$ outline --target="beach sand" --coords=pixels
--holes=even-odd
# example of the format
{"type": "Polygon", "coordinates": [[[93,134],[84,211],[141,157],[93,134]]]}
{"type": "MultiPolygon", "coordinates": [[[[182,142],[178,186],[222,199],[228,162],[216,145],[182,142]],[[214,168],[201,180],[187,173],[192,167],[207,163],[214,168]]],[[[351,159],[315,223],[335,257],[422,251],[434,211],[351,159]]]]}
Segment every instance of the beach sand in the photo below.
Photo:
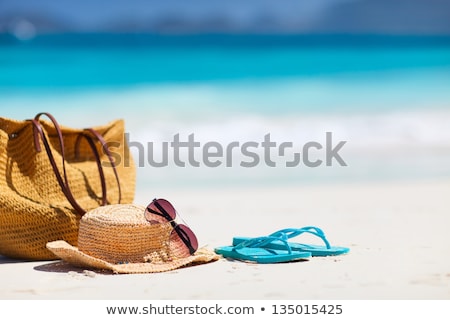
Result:
{"type": "MultiPolygon", "coordinates": [[[[262,265],[222,259],[216,262],[180,269],[166,273],[121,275],[98,271],[92,272],[74,267],[60,261],[42,261],[26,262],[0,257],[0,298],[7,299],[239,299],[450,299],[450,237],[448,230],[450,223],[450,180],[434,180],[359,182],[294,186],[228,187],[185,189],[137,189],[135,203],[146,205],[154,196],[169,199],[184,219],[196,232],[201,246],[214,247],[231,244],[232,236],[254,236],[265,235],[281,228],[314,225],[323,229],[332,245],[349,247],[351,251],[347,255],[332,257],[315,257],[302,262],[262,265]]],[[[303,235],[300,241],[314,243],[315,239],[303,235]]]]}

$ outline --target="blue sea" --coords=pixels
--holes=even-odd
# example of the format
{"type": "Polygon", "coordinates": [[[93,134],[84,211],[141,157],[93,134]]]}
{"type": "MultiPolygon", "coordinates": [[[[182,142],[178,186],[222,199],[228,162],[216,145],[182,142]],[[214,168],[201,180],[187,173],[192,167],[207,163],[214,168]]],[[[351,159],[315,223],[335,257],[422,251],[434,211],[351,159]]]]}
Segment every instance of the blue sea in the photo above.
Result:
{"type": "Polygon", "coordinates": [[[40,35],[25,41],[4,33],[0,38],[0,116],[17,119],[27,119],[42,111],[51,112],[63,125],[83,128],[106,123],[117,118],[124,119],[132,152],[138,164],[138,181],[140,186],[217,186],[221,185],[318,183],[367,179],[432,179],[450,177],[450,37],[440,36],[322,35],[238,35],[59,34],[40,35]],[[332,165],[307,166],[304,162],[292,167],[285,165],[309,142],[318,142],[324,149],[313,149],[309,157],[313,160],[325,160],[326,132],[332,133],[334,144],[345,141],[341,151],[346,167],[333,160],[332,165]],[[161,167],[151,166],[148,161],[150,148],[155,159],[163,159],[163,142],[171,143],[177,135],[180,140],[188,141],[190,135],[200,144],[194,156],[200,166],[191,165],[186,149],[182,155],[185,166],[176,165],[173,154],[169,153],[169,165],[161,167]],[[227,146],[234,142],[238,144],[227,160],[224,154],[218,167],[205,166],[203,146],[209,142],[220,143],[226,154],[227,146]],[[243,168],[241,161],[253,160],[238,148],[247,142],[254,142],[259,145],[252,150],[260,156],[258,165],[243,168]],[[262,144],[267,133],[277,146],[269,151],[275,166],[271,166],[262,144]],[[285,141],[294,146],[283,156],[277,147],[285,141]]]}

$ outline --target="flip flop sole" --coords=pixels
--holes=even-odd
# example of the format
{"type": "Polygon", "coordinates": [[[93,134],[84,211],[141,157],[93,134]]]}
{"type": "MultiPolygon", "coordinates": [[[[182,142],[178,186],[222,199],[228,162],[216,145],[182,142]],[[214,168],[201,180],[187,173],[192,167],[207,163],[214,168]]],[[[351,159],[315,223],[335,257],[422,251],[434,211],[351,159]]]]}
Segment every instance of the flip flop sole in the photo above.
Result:
{"type": "Polygon", "coordinates": [[[221,255],[226,258],[231,258],[236,260],[249,261],[258,263],[263,264],[276,263],[289,262],[301,260],[305,260],[311,257],[311,254],[307,252],[295,252],[289,253],[285,250],[272,249],[268,248],[250,248],[246,247],[237,249],[233,246],[226,246],[222,247],[215,248],[215,252],[221,255]]]}
{"type": "MultiPolygon", "coordinates": [[[[335,247],[333,246],[329,248],[325,246],[304,244],[289,242],[289,246],[291,247],[292,251],[299,252],[309,252],[313,256],[332,256],[344,254],[348,253],[351,249],[344,247],[335,247]]],[[[283,245],[276,243],[269,243],[263,247],[269,249],[279,250],[285,248],[283,245]]],[[[233,237],[233,247],[243,242],[252,239],[247,237],[233,237]]]]}

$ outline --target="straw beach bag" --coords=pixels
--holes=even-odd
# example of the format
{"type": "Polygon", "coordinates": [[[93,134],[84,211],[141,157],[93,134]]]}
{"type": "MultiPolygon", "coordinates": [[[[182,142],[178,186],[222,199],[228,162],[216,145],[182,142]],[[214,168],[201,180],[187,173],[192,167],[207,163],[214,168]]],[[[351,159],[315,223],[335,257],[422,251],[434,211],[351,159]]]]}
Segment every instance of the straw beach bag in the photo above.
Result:
{"type": "Polygon", "coordinates": [[[53,116],[47,113],[39,113],[34,119],[22,121],[0,118],[0,255],[29,260],[48,260],[58,258],[46,248],[47,241],[64,240],[73,245],[77,245],[79,222],[84,213],[100,206],[121,203],[130,203],[134,200],[135,182],[135,166],[124,139],[124,120],[117,120],[105,125],[87,129],[73,129],[59,125],[53,116]],[[50,121],[41,120],[42,115],[48,117],[50,121]]]}

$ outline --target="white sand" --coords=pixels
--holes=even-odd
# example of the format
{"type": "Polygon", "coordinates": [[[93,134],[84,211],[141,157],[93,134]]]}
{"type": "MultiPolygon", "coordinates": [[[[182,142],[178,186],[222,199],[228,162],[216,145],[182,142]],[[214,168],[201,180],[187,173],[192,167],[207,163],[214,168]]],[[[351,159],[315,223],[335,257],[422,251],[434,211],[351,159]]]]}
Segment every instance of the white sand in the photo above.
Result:
{"type": "MultiPolygon", "coordinates": [[[[214,263],[157,274],[119,275],[87,272],[58,261],[20,262],[0,256],[0,298],[5,299],[450,299],[450,180],[437,181],[389,182],[302,186],[247,188],[210,188],[206,190],[158,190],[158,195],[150,190],[137,190],[136,203],[145,204],[154,197],[162,197],[171,200],[181,215],[196,232],[201,243],[211,248],[230,244],[233,235],[252,236],[264,235],[281,228],[314,225],[322,228],[327,234],[331,244],[351,247],[351,252],[344,256],[320,258],[316,257],[304,262],[264,265],[252,264],[222,259],[214,263]]],[[[298,240],[310,242],[315,240],[306,236],[298,240]]]]}

